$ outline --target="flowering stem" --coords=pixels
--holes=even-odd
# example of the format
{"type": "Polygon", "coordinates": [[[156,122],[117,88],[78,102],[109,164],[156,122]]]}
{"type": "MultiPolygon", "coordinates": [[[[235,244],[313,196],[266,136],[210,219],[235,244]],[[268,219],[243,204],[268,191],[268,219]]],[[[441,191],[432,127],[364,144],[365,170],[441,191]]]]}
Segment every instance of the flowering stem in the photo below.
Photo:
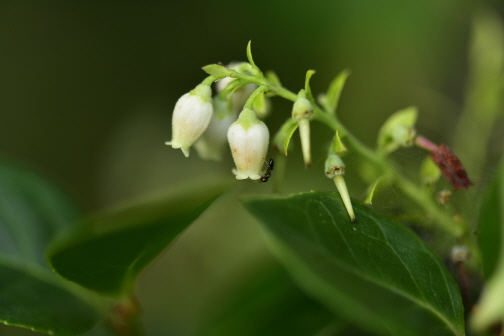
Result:
{"type": "Polygon", "coordinates": [[[314,118],[325,123],[334,130],[338,130],[346,136],[348,142],[360,155],[364,157],[381,170],[387,179],[398,186],[408,197],[417,203],[438,222],[441,227],[455,237],[459,237],[464,233],[463,227],[459,225],[454,221],[435,203],[431,195],[424,189],[417,186],[402,176],[386,161],[384,157],[377,154],[364,145],[352,134],[346,130],[342,124],[338,122],[335,116],[320,111],[314,114],[314,118]]]}
{"type": "MultiPolygon", "coordinates": [[[[466,232],[465,228],[457,223],[435,203],[435,201],[428,192],[403,177],[387,162],[385,157],[374,152],[362,143],[340,123],[336,116],[325,112],[317,105],[313,104],[314,113],[312,119],[322,122],[335,131],[338,131],[341,137],[346,137],[347,141],[354,149],[358,154],[367,159],[370,163],[379,168],[386,179],[395,184],[411,199],[420,205],[439,225],[444,230],[455,237],[462,237],[466,232]]],[[[297,98],[296,94],[282,87],[274,85],[262,76],[258,77],[242,74],[237,72],[233,72],[233,77],[264,87],[266,91],[271,92],[290,101],[295,102],[297,98]]]]}

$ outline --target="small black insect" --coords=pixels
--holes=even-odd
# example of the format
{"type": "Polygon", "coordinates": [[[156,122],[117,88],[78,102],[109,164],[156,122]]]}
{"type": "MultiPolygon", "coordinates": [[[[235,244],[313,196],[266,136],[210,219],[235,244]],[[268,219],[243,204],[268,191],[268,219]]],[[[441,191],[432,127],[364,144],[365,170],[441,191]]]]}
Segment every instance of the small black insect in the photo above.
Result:
{"type": "Polygon", "coordinates": [[[267,182],[268,180],[271,176],[271,171],[273,170],[274,166],[274,159],[272,158],[271,157],[269,161],[267,164],[267,168],[266,172],[261,175],[260,181],[263,182],[267,182]]]}

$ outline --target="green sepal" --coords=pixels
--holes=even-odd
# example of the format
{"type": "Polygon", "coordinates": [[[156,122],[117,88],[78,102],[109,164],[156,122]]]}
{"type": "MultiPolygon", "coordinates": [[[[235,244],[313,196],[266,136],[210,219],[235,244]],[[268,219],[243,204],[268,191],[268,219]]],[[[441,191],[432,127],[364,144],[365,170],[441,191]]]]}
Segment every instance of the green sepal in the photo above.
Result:
{"type": "Polygon", "coordinates": [[[347,69],[345,69],[336,76],[331,83],[326,94],[323,99],[324,101],[324,106],[327,112],[331,114],[335,114],[337,109],[338,104],[341,93],[347,79],[351,72],[347,69]]]}
{"type": "Polygon", "coordinates": [[[347,150],[346,146],[343,143],[339,135],[339,131],[337,129],[335,135],[333,142],[333,146],[332,147],[335,153],[340,154],[345,153],[347,150]]]}
{"type": "Polygon", "coordinates": [[[235,71],[224,66],[219,64],[210,64],[203,67],[202,68],[206,73],[217,78],[215,79],[218,80],[227,77],[233,77],[233,74],[235,71]]]}
{"type": "Polygon", "coordinates": [[[247,47],[246,52],[248,61],[252,67],[253,69],[250,70],[256,70],[259,74],[260,70],[257,66],[253,60],[251,48],[251,40],[250,40],[247,45],[247,47]]]}
{"type": "Polygon", "coordinates": [[[276,86],[282,87],[281,82],[279,78],[275,72],[271,70],[268,70],[265,76],[268,81],[272,84],[276,86]]]}
{"type": "Polygon", "coordinates": [[[256,97],[252,104],[253,109],[256,113],[257,117],[260,119],[262,119],[266,118],[269,114],[270,110],[269,105],[269,100],[265,97],[265,93],[264,91],[259,94],[256,97]]]}
{"type": "Polygon", "coordinates": [[[407,108],[397,111],[388,118],[380,129],[377,142],[378,142],[378,150],[383,153],[387,154],[395,150],[400,146],[411,146],[414,136],[414,126],[416,122],[418,113],[416,107],[412,106],[407,108]]]}
{"type": "Polygon", "coordinates": [[[374,196],[374,193],[379,183],[381,182],[382,178],[380,177],[372,184],[368,190],[368,194],[364,202],[364,204],[372,204],[372,200],[374,196]]]}
{"type": "Polygon", "coordinates": [[[439,168],[433,161],[430,156],[427,156],[422,163],[420,169],[420,177],[423,185],[432,185],[438,181],[441,176],[441,172],[439,168]]]}
{"type": "Polygon", "coordinates": [[[306,74],[305,81],[305,85],[306,97],[310,102],[314,102],[314,98],[311,90],[310,83],[309,84],[311,77],[317,72],[314,70],[308,70],[306,74]]]}
{"type": "Polygon", "coordinates": [[[273,148],[279,152],[283,152],[286,156],[288,152],[289,144],[290,140],[294,132],[295,132],[299,125],[297,121],[289,117],[281,127],[274,137],[273,142],[273,148]]]}

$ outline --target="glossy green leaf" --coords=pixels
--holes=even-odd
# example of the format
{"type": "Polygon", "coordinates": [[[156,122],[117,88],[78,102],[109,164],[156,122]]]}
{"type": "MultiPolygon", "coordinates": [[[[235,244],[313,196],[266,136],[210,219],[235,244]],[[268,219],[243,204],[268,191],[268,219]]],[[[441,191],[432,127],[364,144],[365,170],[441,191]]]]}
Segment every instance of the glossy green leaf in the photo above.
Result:
{"type": "Polygon", "coordinates": [[[256,197],[245,200],[244,205],[264,226],[271,235],[273,248],[281,260],[307,292],[338,314],[375,333],[385,335],[464,335],[463,307],[456,284],[442,263],[415,234],[405,227],[385,217],[376,215],[363,205],[354,203],[357,222],[351,223],[338,193],[312,192],[284,198],[278,197],[256,197]]]}
{"type": "Polygon", "coordinates": [[[196,191],[185,191],[161,195],[116,208],[89,218],[73,233],[51,246],[48,258],[54,270],[63,277],[100,293],[115,296],[128,294],[132,291],[136,278],[143,268],[149,263],[205,210],[229,185],[220,184],[207,187],[201,187],[196,191]]]}
{"type": "Polygon", "coordinates": [[[331,312],[312,299],[306,296],[294,283],[289,276],[278,264],[269,263],[248,271],[230,284],[224,300],[220,297],[219,301],[211,305],[212,309],[209,313],[210,317],[201,335],[214,336],[283,336],[311,336],[331,325],[344,325],[331,312]]]}
{"type": "Polygon", "coordinates": [[[0,321],[5,324],[18,326],[57,335],[75,335],[80,334],[91,328],[100,317],[96,302],[90,303],[81,298],[89,295],[89,293],[66,282],[51,271],[44,260],[44,250],[51,239],[59,232],[70,226],[78,217],[78,213],[72,203],[49,183],[24,168],[1,161],[0,166],[0,321]]]}
{"type": "Polygon", "coordinates": [[[504,293],[504,251],[503,247],[504,237],[504,165],[497,171],[496,178],[490,187],[484,199],[480,212],[478,240],[482,258],[484,274],[488,280],[485,290],[472,319],[472,327],[478,331],[482,331],[499,322],[504,322],[504,300],[502,300],[504,293]]]}

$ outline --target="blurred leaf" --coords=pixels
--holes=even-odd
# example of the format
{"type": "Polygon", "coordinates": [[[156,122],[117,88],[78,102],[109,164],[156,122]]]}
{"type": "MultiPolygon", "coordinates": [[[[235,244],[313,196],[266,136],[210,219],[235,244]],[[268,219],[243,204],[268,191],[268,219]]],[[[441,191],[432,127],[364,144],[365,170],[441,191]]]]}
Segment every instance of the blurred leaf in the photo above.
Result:
{"type": "Polygon", "coordinates": [[[72,203],[50,184],[24,168],[10,165],[1,160],[0,165],[0,321],[6,324],[18,326],[57,335],[76,335],[90,329],[100,317],[97,309],[82,299],[88,293],[67,283],[52,272],[44,262],[44,250],[49,241],[60,231],[76,220],[78,213],[72,203]]]}
{"type": "Polygon", "coordinates": [[[226,292],[227,302],[213,304],[212,309],[213,315],[204,335],[213,336],[233,336],[237,335],[244,336],[311,336],[330,325],[337,324],[341,327],[345,324],[341,322],[335,323],[336,319],[332,313],[300,291],[287,274],[277,263],[254,267],[253,273],[228,286],[229,290],[226,292]]]}
{"type": "Polygon", "coordinates": [[[347,78],[350,74],[350,70],[344,70],[334,78],[329,87],[325,97],[326,104],[326,108],[327,112],[333,114],[336,112],[340,96],[347,78]]]}
{"type": "Polygon", "coordinates": [[[455,153],[460,153],[460,157],[463,162],[472,162],[469,171],[469,175],[475,175],[483,169],[487,161],[487,155],[495,144],[502,142],[501,138],[497,141],[492,137],[497,123],[504,113],[504,23],[498,13],[480,9],[473,16],[468,60],[469,62],[467,90],[462,113],[456,127],[454,147],[455,153]]]}
{"type": "Polygon", "coordinates": [[[53,244],[49,251],[48,258],[54,270],[63,277],[100,293],[115,296],[130,293],[137,277],[144,267],[149,263],[205,210],[219,195],[227,189],[228,185],[219,184],[208,187],[200,187],[198,191],[186,191],[179,193],[172,192],[168,195],[159,195],[117,208],[86,219],[82,225],[67,237],[53,244]]]}
{"type": "Polygon", "coordinates": [[[338,193],[312,192],[286,198],[272,197],[260,197],[250,198],[244,202],[246,208],[262,222],[273,238],[273,248],[304,289],[335,312],[364,328],[379,334],[389,335],[464,335],[463,307],[456,284],[442,263],[413,232],[385,217],[373,214],[367,207],[354,202],[357,219],[357,223],[351,223],[338,193]]]}
{"type": "Polygon", "coordinates": [[[504,239],[504,165],[503,163],[497,172],[496,179],[490,187],[485,197],[481,208],[478,231],[479,231],[478,238],[483,264],[485,278],[489,279],[482,297],[481,298],[472,320],[473,327],[478,331],[482,331],[499,322],[504,322],[504,286],[504,249],[502,248],[504,239]]]}
{"type": "Polygon", "coordinates": [[[424,185],[431,185],[437,182],[441,176],[441,171],[437,165],[434,162],[430,156],[427,156],[423,161],[420,168],[420,174],[421,180],[424,185]]]}
{"type": "Polygon", "coordinates": [[[502,193],[504,186],[504,164],[497,172],[496,178],[490,186],[485,196],[482,201],[482,205],[480,211],[478,231],[478,241],[481,253],[485,278],[488,279],[492,276],[497,266],[501,250],[504,219],[504,193],[502,193]]]}

